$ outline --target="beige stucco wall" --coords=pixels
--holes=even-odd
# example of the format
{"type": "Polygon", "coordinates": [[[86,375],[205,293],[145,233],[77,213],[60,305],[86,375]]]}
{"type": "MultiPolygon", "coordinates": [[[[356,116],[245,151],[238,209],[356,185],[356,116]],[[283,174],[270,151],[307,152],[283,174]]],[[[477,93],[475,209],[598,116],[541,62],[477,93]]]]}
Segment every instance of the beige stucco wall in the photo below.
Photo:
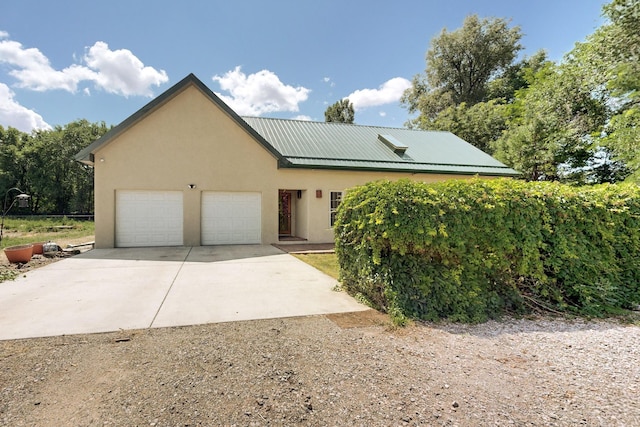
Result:
{"type": "MultiPolygon", "coordinates": [[[[298,200],[294,197],[294,202],[296,206],[296,219],[298,219],[297,236],[306,238],[310,242],[333,242],[333,231],[330,226],[330,191],[343,191],[349,188],[369,182],[382,179],[395,180],[403,178],[426,182],[433,182],[451,179],[469,179],[469,176],[373,172],[321,170],[280,169],[276,175],[275,188],[302,189],[302,198],[298,200]],[[322,198],[316,198],[316,190],[321,190],[322,198]],[[304,229],[299,229],[302,222],[304,229]],[[300,221],[302,216],[306,221],[300,221]]],[[[274,241],[268,241],[269,244],[277,240],[277,234],[274,241]]]]}
{"type": "Polygon", "coordinates": [[[329,223],[330,191],[339,191],[374,180],[406,178],[427,181],[469,177],[446,175],[424,175],[343,171],[278,169],[276,159],[195,86],[189,86],[108,143],[95,153],[95,196],[96,248],[113,248],[115,241],[115,199],[117,190],[177,190],[183,192],[184,208],[184,245],[189,246],[200,246],[201,194],[205,191],[243,191],[260,192],[262,196],[262,242],[266,244],[278,242],[278,189],[302,190],[302,198],[294,197],[295,234],[312,242],[333,242],[333,233],[329,223]],[[322,190],[322,198],[316,198],[316,190],[322,190]],[[195,184],[195,189],[188,188],[189,184],[195,184]]]}

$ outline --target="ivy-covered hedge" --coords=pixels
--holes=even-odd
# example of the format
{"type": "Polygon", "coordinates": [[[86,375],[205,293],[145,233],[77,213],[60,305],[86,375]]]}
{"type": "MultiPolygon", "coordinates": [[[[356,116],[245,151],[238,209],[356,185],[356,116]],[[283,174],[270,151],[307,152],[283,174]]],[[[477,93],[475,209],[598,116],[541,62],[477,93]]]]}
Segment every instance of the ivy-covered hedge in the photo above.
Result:
{"type": "Polygon", "coordinates": [[[573,187],[552,183],[530,183],[508,179],[488,180],[474,179],[467,181],[450,181],[432,184],[418,183],[406,180],[374,182],[348,191],[339,208],[335,227],[336,245],[343,287],[351,293],[363,296],[376,307],[388,312],[399,322],[408,317],[430,320],[443,319],[467,322],[481,322],[508,312],[524,313],[534,309],[544,309],[602,317],[640,304],[640,188],[634,185],[607,185],[591,187],[573,187]]]}

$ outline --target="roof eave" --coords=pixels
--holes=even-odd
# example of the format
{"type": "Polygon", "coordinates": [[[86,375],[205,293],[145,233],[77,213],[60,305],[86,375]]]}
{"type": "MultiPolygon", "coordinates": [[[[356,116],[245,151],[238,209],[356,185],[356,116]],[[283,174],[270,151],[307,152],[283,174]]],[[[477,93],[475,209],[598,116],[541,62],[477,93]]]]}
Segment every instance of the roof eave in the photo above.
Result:
{"type": "Polygon", "coordinates": [[[325,165],[305,165],[295,164],[287,160],[286,163],[282,162],[278,164],[280,168],[299,169],[328,170],[357,171],[382,172],[388,172],[414,174],[435,174],[458,175],[472,176],[501,177],[511,177],[516,178],[522,176],[518,171],[506,168],[505,173],[489,173],[478,170],[468,171],[460,171],[433,169],[411,169],[401,168],[375,167],[361,166],[363,167],[353,166],[325,165]]]}

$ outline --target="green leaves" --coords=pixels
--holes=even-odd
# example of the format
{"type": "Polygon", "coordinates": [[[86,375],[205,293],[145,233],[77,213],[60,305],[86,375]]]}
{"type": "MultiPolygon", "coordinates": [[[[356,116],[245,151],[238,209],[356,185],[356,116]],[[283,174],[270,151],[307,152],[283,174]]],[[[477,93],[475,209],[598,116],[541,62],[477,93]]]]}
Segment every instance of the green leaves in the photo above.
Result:
{"type": "Polygon", "coordinates": [[[427,64],[426,76],[430,87],[451,94],[453,102],[457,104],[464,102],[474,104],[483,100],[487,89],[486,85],[492,75],[504,69],[511,64],[517,53],[522,47],[519,42],[522,35],[519,27],[508,28],[508,21],[496,18],[487,18],[481,19],[476,15],[470,15],[465,20],[462,27],[452,32],[443,29],[439,36],[433,39],[426,56],[427,64]]]}
{"type": "Polygon", "coordinates": [[[494,143],[495,157],[521,172],[527,180],[561,180],[580,183],[599,181],[589,167],[598,151],[594,139],[594,134],[599,134],[606,120],[606,107],[604,101],[594,97],[591,89],[583,83],[575,68],[567,66],[558,66],[548,63],[531,77],[529,86],[518,91],[512,105],[507,131],[494,143]]]}
{"type": "Polygon", "coordinates": [[[451,132],[480,149],[491,154],[493,151],[492,142],[500,137],[507,126],[507,106],[499,103],[496,99],[486,102],[480,102],[469,107],[466,103],[462,103],[456,106],[451,106],[444,110],[433,120],[420,126],[422,128],[427,128],[433,130],[443,130],[451,132]]]}
{"type": "Polygon", "coordinates": [[[470,107],[485,100],[489,90],[488,83],[491,77],[504,71],[509,67],[522,47],[519,43],[522,35],[519,27],[510,27],[507,20],[496,18],[479,18],[476,14],[466,17],[462,27],[450,32],[445,29],[436,37],[432,39],[426,55],[427,67],[425,73],[414,77],[412,87],[405,92],[402,101],[411,112],[419,111],[421,115],[418,121],[419,127],[433,121],[442,111],[465,102],[470,107]]]}
{"type": "Polygon", "coordinates": [[[328,107],[325,112],[325,122],[333,122],[353,124],[354,122],[354,117],[355,113],[353,104],[349,101],[350,100],[346,98],[336,102],[328,107]]]}
{"type": "Polygon", "coordinates": [[[534,306],[598,316],[632,307],[640,301],[640,188],[630,185],[582,187],[571,187],[553,183],[528,183],[512,180],[474,181],[452,181],[434,184],[417,183],[406,180],[375,182],[349,191],[338,212],[336,227],[336,250],[340,264],[342,284],[350,292],[363,294],[379,308],[388,311],[401,320],[405,317],[476,322],[499,316],[506,311],[526,312],[534,306]]]}
{"type": "Polygon", "coordinates": [[[615,116],[609,122],[607,128],[607,136],[603,139],[603,143],[611,150],[615,157],[623,162],[632,172],[631,180],[640,183],[640,108],[631,108],[615,116]]]}
{"type": "Polygon", "coordinates": [[[107,132],[109,128],[103,123],[91,123],[85,120],[77,120],[62,127],[58,126],[50,130],[41,130],[28,135],[12,128],[5,129],[0,126],[0,189],[6,189],[17,186],[32,196],[30,209],[35,213],[42,212],[52,213],[93,212],[93,169],[74,161],[74,156],[83,148],[107,132]]]}
{"type": "Polygon", "coordinates": [[[575,47],[558,63],[547,60],[545,52],[540,50],[531,57],[515,60],[520,49],[521,30],[504,19],[481,19],[474,15],[466,18],[461,28],[451,31],[444,30],[430,41],[425,72],[415,76],[411,87],[403,94],[402,103],[410,112],[420,114],[408,122],[408,126],[450,131],[522,173],[527,180],[558,181],[578,185],[628,180],[640,182],[640,151],[638,147],[637,119],[624,114],[640,110],[640,2],[636,0],[612,0],[602,8],[608,20],[583,41],[577,41],[575,47]]]}

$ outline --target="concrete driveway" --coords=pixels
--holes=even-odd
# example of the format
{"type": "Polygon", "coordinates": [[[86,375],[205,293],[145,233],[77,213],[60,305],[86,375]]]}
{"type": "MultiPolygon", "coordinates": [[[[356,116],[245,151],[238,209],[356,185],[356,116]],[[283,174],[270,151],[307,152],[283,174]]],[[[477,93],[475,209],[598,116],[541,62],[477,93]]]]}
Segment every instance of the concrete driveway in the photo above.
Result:
{"type": "Polygon", "coordinates": [[[73,334],[115,331],[119,330],[190,325],[208,323],[359,311],[368,309],[345,293],[332,290],[337,282],[309,265],[271,246],[244,245],[235,246],[111,249],[96,249],[29,272],[13,281],[0,283],[0,340],[73,334]]]}

